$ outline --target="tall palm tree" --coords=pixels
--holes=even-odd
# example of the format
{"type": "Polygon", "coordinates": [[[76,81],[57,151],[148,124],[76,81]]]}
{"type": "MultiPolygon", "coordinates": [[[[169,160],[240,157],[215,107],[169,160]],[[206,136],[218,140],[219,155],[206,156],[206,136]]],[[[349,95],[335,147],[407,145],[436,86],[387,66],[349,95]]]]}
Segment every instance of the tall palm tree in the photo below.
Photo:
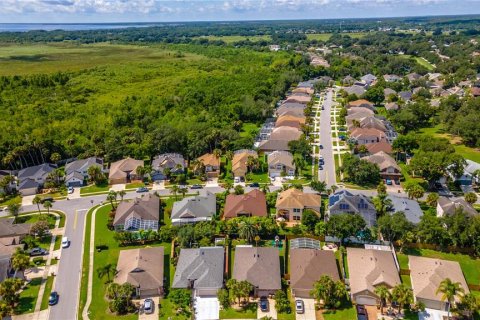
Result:
{"type": "Polygon", "coordinates": [[[100,166],[94,165],[92,166],[90,166],[87,171],[90,181],[93,182],[97,183],[100,179],[101,174],[102,174],[100,166]]]}
{"type": "Polygon", "coordinates": [[[32,203],[37,205],[38,211],[40,215],[41,213],[40,207],[41,201],[41,197],[37,195],[36,195],[32,201],[32,203]]]}
{"type": "Polygon", "coordinates": [[[212,153],[216,158],[218,158],[222,156],[222,152],[221,149],[214,149],[212,153]]]}
{"type": "Polygon", "coordinates": [[[448,303],[447,317],[450,319],[450,309],[452,304],[454,303],[455,297],[459,297],[463,296],[465,292],[460,283],[458,282],[454,282],[449,278],[445,278],[439,285],[439,286],[436,291],[436,294],[442,294],[441,299],[443,301],[447,301],[448,303]]]}
{"type": "Polygon", "coordinates": [[[22,250],[17,249],[17,250],[12,256],[11,263],[12,267],[15,271],[15,273],[14,277],[15,277],[18,271],[23,271],[29,267],[30,265],[30,257],[22,250]]]}
{"type": "Polygon", "coordinates": [[[393,288],[392,293],[392,299],[394,299],[398,304],[398,311],[401,315],[401,311],[402,311],[404,306],[413,302],[413,293],[412,289],[406,286],[405,284],[401,283],[393,288]]]}
{"type": "Polygon", "coordinates": [[[259,165],[259,161],[258,158],[251,155],[247,158],[246,164],[250,172],[254,171],[254,170],[258,169],[259,165]]]}
{"type": "Polygon", "coordinates": [[[115,206],[114,202],[116,202],[117,198],[117,192],[116,192],[112,190],[112,191],[109,192],[107,196],[107,201],[110,201],[112,208],[112,209],[116,209],[115,206]]]}
{"type": "Polygon", "coordinates": [[[49,211],[51,207],[52,209],[52,204],[51,202],[47,200],[47,201],[44,202],[43,205],[46,210],[47,208],[47,214],[49,214],[49,211]]]}
{"type": "Polygon", "coordinates": [[[101,279],[105,277],[107,278],[107,282],[110,282],[112,277],[116,274],[116,267],[115,265],[110,263],[111,264],[106,264],[105,266],[97,268],[97,276],[101,279]]]}
{"type": "Polygon", "coordinates": [[[177,194],[179,191],[179,187],[177,185],[173,185],[171,189],[170,188],[170,192],[174,195],[176,201],[177,199],[178,201],[177,194]]]}
{"type": "Polygon", "coordinates": [[[231,150],[227,150],[225,153],[225,157],[227,161],[232,161],[234,154],[231,150]]]}
{"type": "Polygon", "coordinates": [[[384,312],[383,312],[386,305],[387,301],[389,301],[391,297],[391,294],[389,290],[385,285],[382,285],[375,288],[375,294],[380,298],[381,302],[381,313],[383,316],[384,312]]]}
{"type": "Polygon", "coordinates": [[[8,206],[8,212],[12,215],[14,216],[14,222],[12,223],[15,223],[21,209],[21,204],[17,203],[13,203],[9,205],[8,206]]]}
{"type": "Polygon", "coordinates": [[[187,188],[184,187],[179,189],[180,194],[182,194],[182,199],[186,197],[185,196],[187,192],[187,188]]]}
{"type": "Polygon", "coordinates": [[[253,241],[258,232],[257,228],[253,222],[249,219],[244,219],[239,225],[239,236],[243,239],[250,243],[253,241]]]}
{"type": "Polygon", "coordinates": [[[123,202],[124,198],[125,194],[126,196],[126,192],[125,190],[121,190],[116,193],[120,196],[121,200],[119,201],[123,202]]]}

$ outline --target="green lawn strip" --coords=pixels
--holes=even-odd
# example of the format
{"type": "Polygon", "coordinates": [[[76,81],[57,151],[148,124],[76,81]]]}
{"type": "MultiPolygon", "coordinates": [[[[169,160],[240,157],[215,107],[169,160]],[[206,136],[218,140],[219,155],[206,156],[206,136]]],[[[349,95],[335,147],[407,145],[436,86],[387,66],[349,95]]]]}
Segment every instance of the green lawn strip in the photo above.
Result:
{"type": "Polygon", "coordinates": [[[104,192],[108,192],[109,188],[109,185],[107,184],[98,185],[93,184],[85,187],[83,187],[80,189],[80,193],[81,195],[89,193],[104,192]]]}
{"type": "Polygon", "coordinates": [[[51,214],[34,214],[30,215],[19,215],[16,220],[16,223],[26,223],[33,224],[46,217],[46,221],[48,222],[50,230],[51,228],[52,230],[55,226],[56,216],[55,216],[51,214]]]}
{"type": "Polygon", "coordinates": [[[409,269],[408,262],[408,256],[404,254],[400,253],[397,253],[397,257],[400,267],[400,269],[409,269]]]}
{"type": "Polygon", "coordinates": [[[54,250],[59,250],[61,246],[62,238],[62,236],[61,235],[57,235],[55,239],[54,250]]]}
{"type": "Polygon", "coordinates": [[[339,182],[341,181],[341,178],[339,172],[339,162],[340,158],[339,160],[340,155],[336,154],[334,155],[335,167],[335,171],[336,181],[339,182]]]}
{"type": "Polygon", "coordinates": [[[239,310],[233,309],[234,308],[229,308],[225,310],[220,310],[220,319],[257,319],[257,303],[249,303],[248,305],[239,310]]]}
{"type": "Polygon", "coordinates": [[[135,188],[145,187],[145,184],[142,182],[131,182],[133,183],[126,184],[125,189],[137,189],[135,188]]]}
{"type": "Polygon", "coordinates": [[[402,283],[406,285],[411,288],[412,288],[411,279],[409,275],[401,275],[401,279],[402,283]]]}
{"type": "Polygon", "coordinates": [[[357,315],[355,309],[351,303],[352,302],[348,302],[338,310],[327,310],[323,311],[322,315],[325,320],[355,320],[357,319],[357,315]]]}
{"type": "Polygon", "coordinates": [[[205,184],[205,182],[199,179],[193,178],[195,179],[188,179],[187,182],[188,185],[201,184],[201,185],[205,184]]]}
{"type": "Polygon", "coordinates": [[[47,235],[40,239],[38,239],[38,246],[41,248],[48,250],[50,250],[50,246],[52,237],[51,235],[47,235]]]}
{"type": "Polygon", "coordinates": [[[160,300],[159,319],[162,320],[174,319],[177,320],[187,320],[191,318],[185,315],[177,315],[175,311],[175,307],[168,298],[162,298],[160,300]]]}
{"type": "Polygon", "coordinates": [[[48,276],[45,286],[45,290],[43,294],[41,306],[41,310],[44,310],[48,308],[49,297],[52,290],[54,278],[53,276],[48,276]]]}
{"type": "MultiPolygon", "coordinates": [[[[161,201],[165,203],[166,203],[166,207],[164,208],[164,212],[162,220],[160,222],[165,225],[170,226],[171,224],[171,218],[169,214],[167,214],[167,211],[171,210],[175,201],[175,197],[171,197],[167,198],[161,198],[161,201]]],[[[182,197],[178,197],[179,200],[182,197]]]]}
{"type": "Polygon", "coordinates": [[[247,183],[251,182],[264,183],[270,183],[270,180],[267,172],[263,172],[261,173],[252,173],[248,175],[249,179],[247,182],[247,183]]]}
{"type": "Polygon", "coordinates": [[[18,195],[14,197],[12,196],[5,197],[5,199],[4,200],[0,202],[0,207],[7,207],[8,205],[16,203],[16,204],[20,204],[22,201],[21,197],[22,196],[18,195]]]}
{"type": "Polygon", "coordinates": [[[14,313],[18,315],[21,314],[29,313],[33,312],[35,307],[38,296],[38,294],[42,280],[42,278],[34,278],[27,284],[25,288],[20,294],[20,300],[14,311],[14,313]]]}
{"type": "Polygon", "coordinates": [[[88,283],[89,263],[89,259],[90,241],[89,241],[91,234],[91,230],[90,228],[91,224],[92,212],[99,206],[94,206],[96,207],[91,208],[87,213],[85,228],[85,237],[83,253],[82,264],[82,271],[80,291],[79,305],[79,309],[77,313],[80,319],[83,319],[82,314],[83,309],[85,305],[87,299],[88,289],[88,283]]]}

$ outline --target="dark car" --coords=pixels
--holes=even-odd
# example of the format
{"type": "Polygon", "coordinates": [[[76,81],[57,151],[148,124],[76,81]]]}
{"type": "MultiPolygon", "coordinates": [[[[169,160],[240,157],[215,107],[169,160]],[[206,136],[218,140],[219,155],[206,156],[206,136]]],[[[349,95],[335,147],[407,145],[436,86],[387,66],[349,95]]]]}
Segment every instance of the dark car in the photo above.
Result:
{"type": "Polygon", "coordinates": [[[199,184],[195,184],[191,186],[191,189],[202,189],[203,187],[203,186],[199,184]]]}
{"type": "Polygon", "coordinates": [[[47,255],[49,252],[46,250],[42,248],[36,247],[37,248],[33,248],[30,250],[26,252],[31,256],[38,256],[47,255]]]}
{"type": "Polygon", "coordinates": [[[319,146],[320,149],[323,149],[323,145],[321,143],[319,146]]]}
{"type": "Polygon", "coordinates": [[[319,170],[323,170],[323,166],[321,165],[319,165],[319,170]]]}
{"type": "Polygon", "coordinates": [[[357,315],[357,319],[360,320],[368,320],[368,314],[364,305],[357,305],[356,307],[357,315]]]}
{"type": "Polygon", "coordinates": [[[136,189],[136,192],[139,193],[148,192],[149,190],[148,188],[144,187],[140,187],[136,189]]]}
{"type": "Polygon", "coordinates": [[[262,312],[268,312],[269,310],[269,302],[267,298],[265,297],[261,297],[260,300],[260,308],[262,312]]]}
{"type": "Polygon", "coordinates": [[[253,188],[258,188],[259,187],[259,183],[255,182],[253,184],[252,182],[249,186],[253,188]]]}
{"type": "Polygon", "coordinates": [[[53,202],[53,198],[51,197],[45,197],[41,199],[40,202],[41,204],[42,202],[42,204],[46,202],[46,201],[53,202]]]}
{"type": "Polygon", "coordinates": [[[58,293],[55,291],[51,292],[51,293],[49,297],[49,302],[48,302],[50,306],[56,305],[58,303],[59,297],[58,293]]]}

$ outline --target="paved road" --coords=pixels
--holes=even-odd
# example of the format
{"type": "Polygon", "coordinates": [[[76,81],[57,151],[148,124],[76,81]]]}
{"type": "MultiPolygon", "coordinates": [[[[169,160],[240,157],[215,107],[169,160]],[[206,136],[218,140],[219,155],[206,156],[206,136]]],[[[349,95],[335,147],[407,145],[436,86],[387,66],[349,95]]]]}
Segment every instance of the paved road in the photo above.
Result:
{"type": "Polygon", "coordinates": [[[332,104],[333,104],[333,91],[329,89],[324,100],[323,104],[324,110],[321,111],[320,118],[320,144],[324,147],[320,151],[320,155],[322,155],[324,159],[325,164],[323,166],[323,170],[319,170],[318,175],[319,181],[325,181],[327,185],[327,188],[332,186],[336,184],[335,165],[332,142],[330,117],[332,104]]]}

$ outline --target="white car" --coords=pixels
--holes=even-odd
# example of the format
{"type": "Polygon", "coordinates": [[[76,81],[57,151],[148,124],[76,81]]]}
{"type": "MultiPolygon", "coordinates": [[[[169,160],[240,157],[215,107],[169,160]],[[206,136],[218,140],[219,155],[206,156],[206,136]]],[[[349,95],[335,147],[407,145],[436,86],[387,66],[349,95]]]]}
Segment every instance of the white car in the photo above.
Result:
{"type": "Polygon", "coordinates": [[[240,178],[239,177],[235,177],[234,179],[234,183],[240,183],[240,178]]]}
{"type": "Polygon", "coordinates": [[[74,188],[72,187],[68,187],[68,194],[72,194],[74,192],[74,188]]]}
{"type": "Polygon", "coordinates": [[[62,239],[62,244],[61,242],[62,248],[68,248],[70,244],[70,240],[69,242],[68,237],[64,236],[62,239]]]}

